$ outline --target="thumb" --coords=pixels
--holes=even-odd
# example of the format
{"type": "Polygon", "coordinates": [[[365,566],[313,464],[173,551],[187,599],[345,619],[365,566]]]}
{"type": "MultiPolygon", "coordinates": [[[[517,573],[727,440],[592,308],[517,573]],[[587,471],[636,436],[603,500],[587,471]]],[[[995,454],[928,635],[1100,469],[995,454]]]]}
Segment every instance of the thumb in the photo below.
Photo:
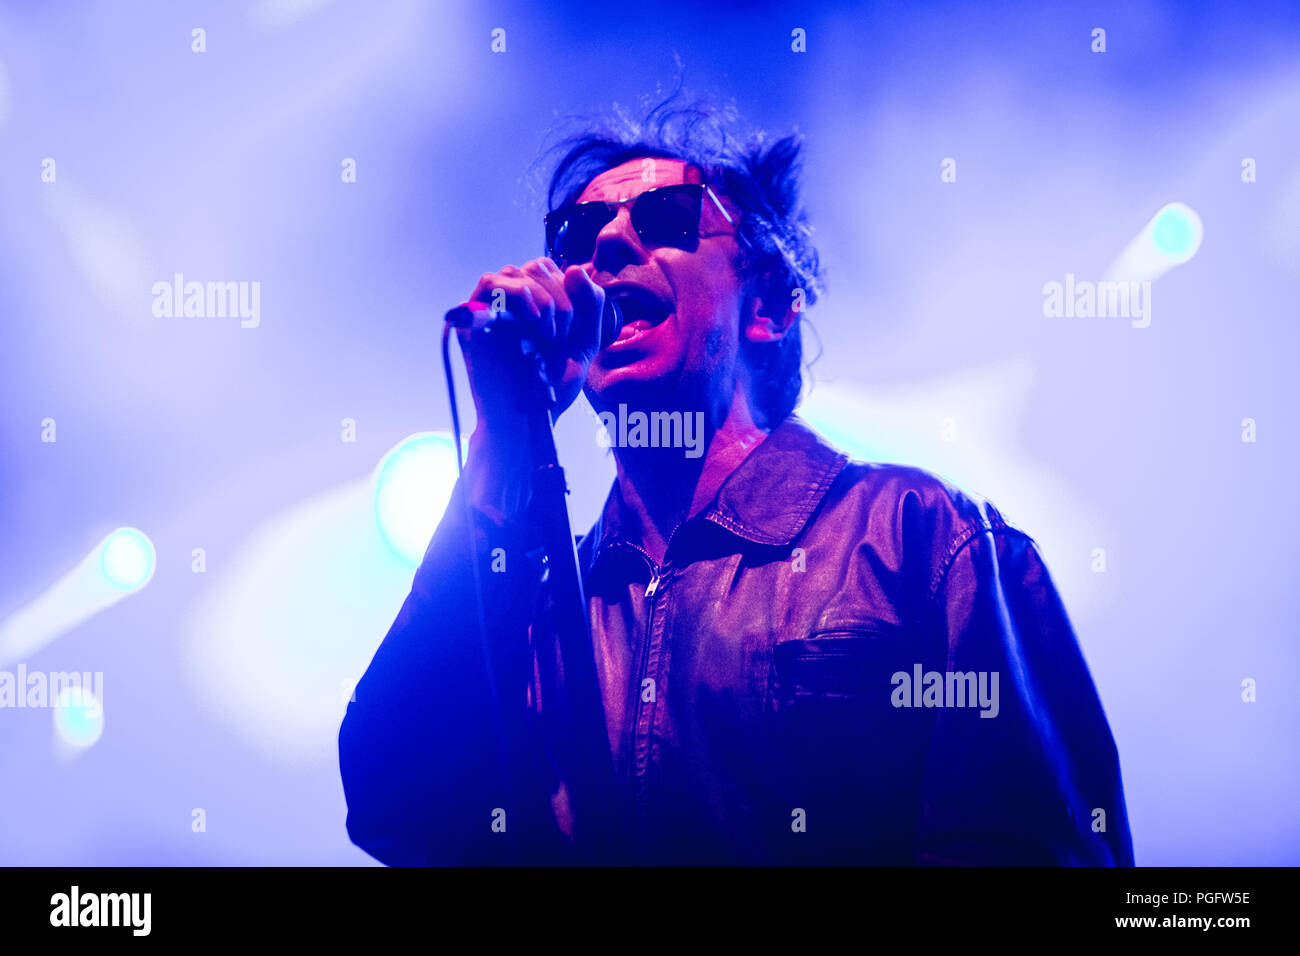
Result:
{"type": "Polygon", "coordinates": [[[564,286],[573,307],[573,322],[570,334],[570,346],[586,354],[593,355],[600,349],[600,337],[605,298],[605,291],[590,276],[583,267],[574,265],[564,272],[564,286]]]}

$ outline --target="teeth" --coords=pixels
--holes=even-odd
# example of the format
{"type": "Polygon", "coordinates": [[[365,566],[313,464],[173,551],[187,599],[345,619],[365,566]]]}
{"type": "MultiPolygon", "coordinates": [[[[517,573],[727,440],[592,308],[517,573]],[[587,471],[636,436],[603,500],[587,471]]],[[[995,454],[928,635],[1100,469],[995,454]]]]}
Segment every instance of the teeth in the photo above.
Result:
{"type": "Polygon", "coordinates": [[[638,321],[624,325],[617,340],[621,342],[625,341],[629,341],[644,334],[653,326],[646,322],[642,321],[638,321]]]}

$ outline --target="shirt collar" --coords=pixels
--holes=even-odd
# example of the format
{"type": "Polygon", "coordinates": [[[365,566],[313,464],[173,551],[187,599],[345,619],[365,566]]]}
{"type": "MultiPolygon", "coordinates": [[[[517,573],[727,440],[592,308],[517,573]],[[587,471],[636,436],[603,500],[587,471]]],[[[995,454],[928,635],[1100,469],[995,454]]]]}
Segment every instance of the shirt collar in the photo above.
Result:
{"type": "MultiPolygon", "coordinates": [[[[699,516],[748,541],[767,546],[788,546],[805,526],[849,457],[832,446],[798,416],[792,415],[769,433],[759,446],[725,479],[713,501],[699,516]]],[[[625,542],[620,532],[623,503],[615,480],[602,513],[583,543],[596,541],[592,564],[612,545],[625,542]]]]}

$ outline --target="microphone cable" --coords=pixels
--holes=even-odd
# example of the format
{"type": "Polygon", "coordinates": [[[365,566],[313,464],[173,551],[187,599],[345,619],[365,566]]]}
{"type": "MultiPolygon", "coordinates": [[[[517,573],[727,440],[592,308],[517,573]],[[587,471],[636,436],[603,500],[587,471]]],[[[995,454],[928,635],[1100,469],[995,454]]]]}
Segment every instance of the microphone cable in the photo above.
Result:
{"type": "MultiPolygon", "coordinates": [[[[448,319],[444,324],[441,342],[441,352],[453,431],[453,436],[458,478],[467,527],[474,593],[474,606],[480,646],[486,671],[488,692],[496,743],[498,772],[513,813],[514,792],[506,745],[504,719],[488,634],[481,573],[479,566],[475,515],[464,478],[465,463],[462,457],[461,430],[450,351],[452,322],[448,319]]],[[[518,848],[507,818],[506,830],[509,859],[512,864],[518,864],[518,848]]]]}

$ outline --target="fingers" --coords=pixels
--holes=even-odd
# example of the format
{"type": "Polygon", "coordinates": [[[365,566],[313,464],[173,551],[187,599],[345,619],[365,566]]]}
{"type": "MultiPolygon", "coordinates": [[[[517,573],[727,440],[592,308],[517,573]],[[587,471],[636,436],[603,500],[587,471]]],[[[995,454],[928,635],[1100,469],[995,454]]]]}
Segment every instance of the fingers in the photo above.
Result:
{"type": "Polygon", "coordinates": [[[512,317],[527,327],[529,335],[548,334],[548,329],[553,328],[553,321],[547,311],[551,304],[548,297],[542,294],[534,283],[513,267],[506,267],[514,272],[504,269],[496,273],[486,273],[480,279],[469,299],[506,312],[512,317]]]}
{"type": "Polygon", "coordinates": [[[545,258],[527,262],[522,268],[508,264],[497,272],[482,275],[469,300],[503,309],[525,326],[525,334],[544,343],[565,342],[569,336],[573,311],[562,274],[553,261],[545,258]]]}
{"type": "Polygon", "coordinates": [[[519,391],[530,378],[531,359],[505,329],[512,326],[533,345],[545,361],[547,376],[555,390],[556,409],[563,411],[575,400],[599,347],[604,293],[579,266],[562,272],[553,260],[544,257],[517,267],[512,265],[481,276],[468,301],[507,311],[512,320],[507,327],[491,323],[484,328],[457,330],[481,419],[498,415],[508,419],[520,409],[519,391]],[[487,334],[490,329],[498,329],[500,334],[487,334]]]}
{"type": "Polygon", "coordinates": [[[552,306],[553,326],[553,337],[556,342],[562,343],[568,340],[572,324],[574,310],[565,287],[563,274],[549,256],[527,262],[522,269],[523,274],[537,283],[547,295],[552,306]]]}

